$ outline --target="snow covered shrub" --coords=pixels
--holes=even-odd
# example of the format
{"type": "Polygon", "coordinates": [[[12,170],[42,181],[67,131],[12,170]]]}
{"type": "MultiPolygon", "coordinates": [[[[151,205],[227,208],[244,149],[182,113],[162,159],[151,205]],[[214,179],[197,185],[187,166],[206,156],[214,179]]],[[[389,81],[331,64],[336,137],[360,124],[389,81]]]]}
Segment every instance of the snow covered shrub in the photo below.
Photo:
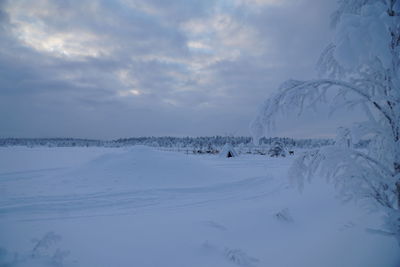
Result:
{"type": "Polygon", "coordinates": [[[278,142],[274,142],[271,146],[271,147],[268,151],[268,155],[271,157],[284,157],[286,156],[286,152],[282,143],[278,142]]]}
{"type": "Polygon", "coordinates": [[[276,94],[265,101],[250,128],[256,141],[274,124],[277,114],[294,108],[300,111],[306,107],[315,107],[318,102],[326,100],[328,90],[336,93],[332,103],[333,110],[345,107],[352,108],[357,106],[364,110],[368,120],[354,124],[350,129],[340,128],[335,145],[319,148],[299,156],[292,169],[292,173],[299,186],[303,186],[305,180],[310,178],[318,172],[328,177],[346,198],[366,199],[375,204],[386,214],[386,230],[400,242],[400,70],[400,0],[339,0],[339,7],[333,15],[332,23],[337,29],[332,43],[322,53],[318,64],[321,78],[307,81],[290,80],[283,83],[276,94]],[[364,152],[354,148],[353,144],[366,139],[370,140],[364,152]]]}
{"type": "Polygon", "coordinates": [[[288,208],[285,208],[274,214],[274,216],[277,220],[281,222],[290,223],[294,222],[294,220],[290,213],[288,208]]]}
{"type": "Polygon", "coordinates": [[[5,249],[0,247],[0,267],[31,267],[35,266],[48,267],[60,267],[65,266],[66,263],[69,266],[75,266],[75,264],[71,265],[72,261],[66,262],[66,257],[70,254],[69,251],[62,250],[56,246],[62,238],[53,232],[48,232],[41,238],[32,240],[33,244],[33,247],[30,253],[25,252],[19,253],[10,253],[5,249]]]}
{"type": "Polygon", "coordinates": [[[53,232],[48,232],[40,239],[34,239],[31,241],[35,244],[32,250],[32,258],[38,257],[46,254],[51,247],[56,244],[61,240],[61,236],[58,235],[53,232]]]}
{"type": "Polygon", "coordinates": [[[255,266],[255,265],[259,260],[248,255],[243,251],[239,249],[233,249],[225,248],[224,253],[225,256],[227,260],[236,264],[237,265],[246,267],[250,267],[255,266]]]}
{"type": "Polygon", "coordinates": [[[48,232],[40,239],[33,239],[34,246],[31,253],[31,258],[37,261],[45,263],[50,266],[55,266],[59,267],[63,266],[64,261],[66,257],[70,254],[69,251],[59,249],[55,246],[61,241],[61,236],[52,232],[48,232]]]}

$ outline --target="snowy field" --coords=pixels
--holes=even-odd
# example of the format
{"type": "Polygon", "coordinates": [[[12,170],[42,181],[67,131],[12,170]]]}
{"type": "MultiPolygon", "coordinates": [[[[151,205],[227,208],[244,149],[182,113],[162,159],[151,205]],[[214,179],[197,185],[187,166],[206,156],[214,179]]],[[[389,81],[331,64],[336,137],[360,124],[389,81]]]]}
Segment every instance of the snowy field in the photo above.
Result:
{"type": "Polygon", "coordinates": [[[263,156],[243,155],[237,158],[226,159],[208,155],[188,155],[181,153],[160,151],[141,146],[130,148],[32,148],[18,147],[0,148],[0,266],[82,266],[87,267],[134,266],[141,267],[150,266],[193,267],[197,266],[218,267],[230,266],[307,267],[362,267],[399,266],[400,256],[398,244],[391,238],[369,233],[366,228],[379,228],[381,221],[380,214],[368,212],[352,203],[343,204],[336,198],[332,186],[316,179],[301,193],[289,183],[286,174],[293,158],[271,158],[263,156]]]}

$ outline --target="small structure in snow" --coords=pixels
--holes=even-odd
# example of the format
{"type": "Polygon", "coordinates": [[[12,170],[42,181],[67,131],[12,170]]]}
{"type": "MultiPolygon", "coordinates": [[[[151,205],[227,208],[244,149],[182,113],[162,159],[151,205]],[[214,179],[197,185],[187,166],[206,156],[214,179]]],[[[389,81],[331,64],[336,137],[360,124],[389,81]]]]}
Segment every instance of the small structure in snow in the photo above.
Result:
{"type": "Polygon", "coordinates": [[[227,157],[225,158],[237,157],[238,155],[236,151],[234,149],[232,145],[227,143],[228,144],[225,144],[221,151],[219,155],[221,156],[219,157],[227,157]]]}

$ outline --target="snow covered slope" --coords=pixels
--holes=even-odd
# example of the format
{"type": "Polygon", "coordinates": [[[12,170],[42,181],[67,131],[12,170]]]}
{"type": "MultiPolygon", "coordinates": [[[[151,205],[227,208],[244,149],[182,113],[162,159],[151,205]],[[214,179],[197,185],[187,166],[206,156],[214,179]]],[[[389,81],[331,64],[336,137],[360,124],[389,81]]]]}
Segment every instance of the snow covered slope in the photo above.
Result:
{"type": "Polygon", "coordinates": [[[365,212],[351,203],[343,205],[335,197],[333,189],[322,181],[313,183],[301,194],[289,184],[285,177],[292,158],[271,158],[253,155],[227,159],[208,155],[190,155],[159,151],[146,147],[111,149],[93,148],[0,148],[0,266],[205,266],[273,266],[277,267],[304,266],[344,266],[398,266],[400,259],[398,246],[394,240],[365,232],[365,227],[378,228],[380,223],[379,214],[365,212]]]}

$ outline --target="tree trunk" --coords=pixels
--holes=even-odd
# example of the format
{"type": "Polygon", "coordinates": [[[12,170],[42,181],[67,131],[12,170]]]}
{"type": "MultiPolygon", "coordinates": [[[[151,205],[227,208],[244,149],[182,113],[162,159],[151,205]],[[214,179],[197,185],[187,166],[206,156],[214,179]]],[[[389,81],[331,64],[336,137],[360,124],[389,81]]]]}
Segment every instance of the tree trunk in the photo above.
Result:
{"type": "Polygon", "coordinates": [[[400,212],[400,164],[399,162],[395,162],[394,165],[395,174],[394,175],[395,179],[397,179],[396,184],[397,202],[397,207],[400,212]]]}

